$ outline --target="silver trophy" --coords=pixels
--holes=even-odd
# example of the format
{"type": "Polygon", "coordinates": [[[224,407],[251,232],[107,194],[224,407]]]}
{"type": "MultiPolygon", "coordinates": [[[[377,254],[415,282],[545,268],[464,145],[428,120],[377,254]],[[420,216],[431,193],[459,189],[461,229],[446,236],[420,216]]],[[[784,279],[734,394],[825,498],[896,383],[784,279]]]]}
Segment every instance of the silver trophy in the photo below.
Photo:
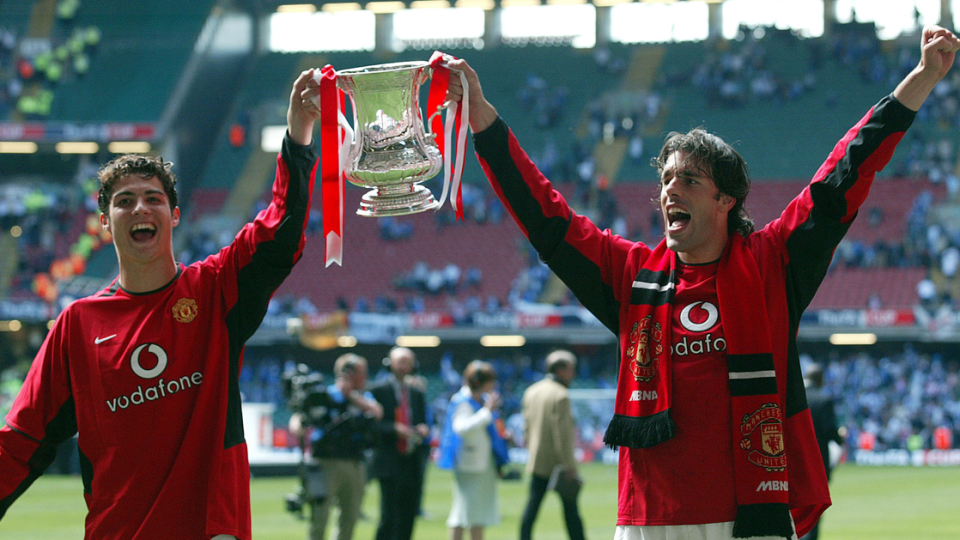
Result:
{"type": "Polygon", "coordinates": [[[354,185],[373,189],[363,195],[357,215],[377,217],[407,215],[437,208],[440,204],[427,188],[418,184],[436,175],[442,169],[443,159],[431,133],[425,133],[419,105],[420,86],[430,77],[431,71],[428,62],[401,62],[338,71],[338,85],[351,99],[354,119],[352,130],[341,121],[346,133],[346,158],[343,162],[345,178],[354,185]]]}

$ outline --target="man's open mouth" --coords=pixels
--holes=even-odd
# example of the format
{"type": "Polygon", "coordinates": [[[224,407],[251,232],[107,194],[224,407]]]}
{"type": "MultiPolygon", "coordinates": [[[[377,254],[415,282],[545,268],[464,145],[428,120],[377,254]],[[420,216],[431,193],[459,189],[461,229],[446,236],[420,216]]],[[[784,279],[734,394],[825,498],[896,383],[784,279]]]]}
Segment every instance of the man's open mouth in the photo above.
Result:
{"type": "Polygon", "coordinates": [[[132,227],[130,233],[132,237],[135,241],[145,241],[153,238],[156,233],[156,227],[150,224],[142,223],[141,224],[137,224],[132,227]]]}
{"type": "Polygon", "coordinates": [[[668,225],[670,228],[683,226],[690,221],[691,215],[684,211],[676,208],[672,208],[667,212],[668,225]]]}

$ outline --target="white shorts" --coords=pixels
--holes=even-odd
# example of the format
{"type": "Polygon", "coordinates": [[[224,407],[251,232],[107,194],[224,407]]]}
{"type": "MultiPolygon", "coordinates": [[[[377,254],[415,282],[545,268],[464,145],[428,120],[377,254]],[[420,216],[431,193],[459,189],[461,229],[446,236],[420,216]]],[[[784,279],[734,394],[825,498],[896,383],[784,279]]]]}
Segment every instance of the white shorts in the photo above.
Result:
{"type": "MultiPolygon", "coordinates": [[[[736,540],[732,537],[734,521],[695,525],[638,526],[616,526],[614,540],[736,540]]],[[[783,540],[783,537],[752,537],[751,540],[783,540]]],[[[797,540],[796,532],[789,540],[797,540]]]]}

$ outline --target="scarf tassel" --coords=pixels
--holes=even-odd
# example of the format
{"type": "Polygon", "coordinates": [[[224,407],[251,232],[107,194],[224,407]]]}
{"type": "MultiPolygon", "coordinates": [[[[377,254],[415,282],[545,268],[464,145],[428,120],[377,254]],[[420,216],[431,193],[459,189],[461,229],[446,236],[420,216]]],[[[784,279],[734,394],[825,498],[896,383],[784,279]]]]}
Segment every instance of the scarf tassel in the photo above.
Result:
{"type": "Polygon", "coordinates": [[[608,426],[604,436],[604,443],[611,448],[622,446],[630,448],[648,448],[672,438],[675,434],[676,426],[667,409],[653,415],[642,417],[637,417],[615,414],[608,426]]]}
{"type": "Polygon", "coordinates": [[[787,503],[758,503],[738,506],[732,534],[734,538],[767,537],[777,537],[789,539],[793,536],[794,530],[787,503]]]}

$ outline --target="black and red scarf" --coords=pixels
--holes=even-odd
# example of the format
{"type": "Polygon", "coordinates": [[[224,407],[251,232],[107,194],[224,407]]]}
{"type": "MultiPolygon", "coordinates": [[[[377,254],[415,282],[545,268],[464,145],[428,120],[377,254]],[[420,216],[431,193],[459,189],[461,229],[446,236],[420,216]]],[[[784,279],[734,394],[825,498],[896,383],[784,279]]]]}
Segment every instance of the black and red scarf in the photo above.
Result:
{"type": "MultiPolygon", "coordinates": [[[[718,266],[717,287],[720,315],[724,329],[731,401],[737,510],[733,533],[736,538],[760,536],[792,537],[793,533],[788,500],[784,422],[779,397],[762,282],[756,262],[739,234],[733,234],[718,266]]],[[[676,288],[676,254],[662,241],[644,262],[634,281],[630,298],[629,327],[622,330],[621,341],[622,356],[614,415],[603,438],[606,445],[632,448],[647,448],[672,438],[677,429],[670,415],[671,380],[670,335],[672,302],[676,288]],[[647,392],[643,399],[632,399],[636,392],[647,392]]]]}

